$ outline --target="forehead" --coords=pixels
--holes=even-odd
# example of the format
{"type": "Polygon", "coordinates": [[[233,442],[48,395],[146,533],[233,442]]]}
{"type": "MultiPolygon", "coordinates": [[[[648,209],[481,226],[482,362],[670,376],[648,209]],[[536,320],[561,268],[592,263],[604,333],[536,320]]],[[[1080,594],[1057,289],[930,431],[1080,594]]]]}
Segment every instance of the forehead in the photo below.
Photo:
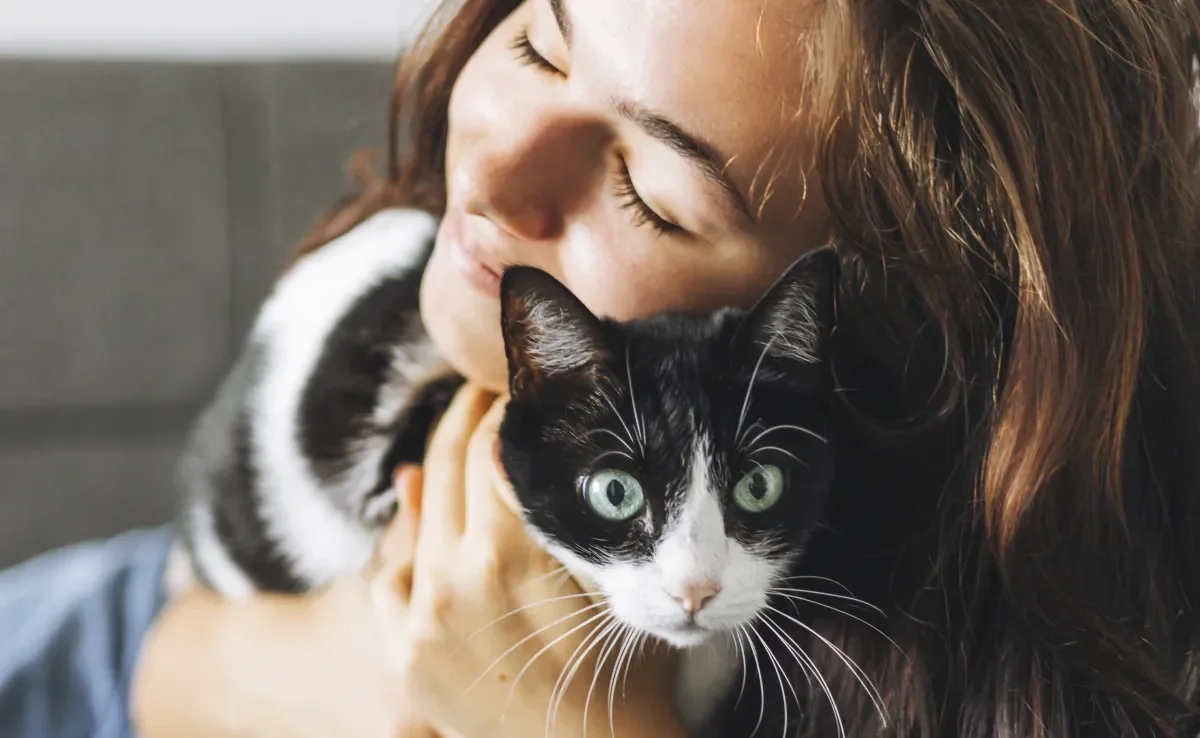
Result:
{"type": "MultiPolygon", "coordinates": [[[[562,4],[573,26],[572,75],[581,75],[596,95],[627,99],[666,116],[696,136],[725,160],[736,184],[756,205],[768,175],[759,172],[786,165],[771,161],[772,153],[787,148],[791,162],[805,158],[796,148],[797,116],[802,111],[805,55],[802,39],[816,20],[816,0],[658,0],[563,0],[562,4]]],[[[543,5],[549,17],[548,0],[532,0],[543,5]]]]}

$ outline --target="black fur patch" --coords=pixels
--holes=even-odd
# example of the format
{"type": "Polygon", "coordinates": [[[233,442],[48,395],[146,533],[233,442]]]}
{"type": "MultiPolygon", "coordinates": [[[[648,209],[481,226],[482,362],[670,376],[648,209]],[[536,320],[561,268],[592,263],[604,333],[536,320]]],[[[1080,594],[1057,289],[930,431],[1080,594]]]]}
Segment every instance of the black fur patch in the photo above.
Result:
{"type": "Polygon", "coordinates": [[[355,445],[360,439],[385,432],[387,427],[379,427],[374,417],[381,389],[389,382],[396,348],[415,344],[424,335],[418,314],[421,270],[413,270],[384,280],[360,297],[354,305],[340,320],[326,341],[319,359],[305,387],[298,411],[299,443],[313,473],[323,482],[334,483],[354,465],[355,445]]]}
{"type": "Polygon", "coordinates": [[[225,547],[227,553],[233,561],[255,584],[259,590],[295,593],[305,591],[308,585],[293,574],[288,561],[278,549],[262,515],[258,494],[257,475],[253,462],[249,422],[243,411],[234,426],[233,455],[230,463],[211,479],[217,496],[212,510],[214,531],[225,547]]]}
{"type": "Polygon", "coordinates": [[[697,441],[705,443],[710,488],[721,491],[728,534],[766,553],[786,560],[800,548],[816,525],[833,481],[834,449],[828,420],[831,380],[827,363],[797,357],[822,355],[832,322],[833,254],[819,254],[802,261],[749,313],[726,311],[709,317],[667,316],[626,324],[599,320],[552,278],[527,269],[506,274],[502,288],[512,396],[501,429],[502,461],[532,526],[590,563],[649,560],[690,480],[697,441]],[[584,479],[602,469],[617,469],[633,475],[641,484],[647,509],[630,520],[615,522],[596,515],[582,500],[584,479]],[[769,514],[747,514],[728,500],[737,481],[764,463],[783,469],[788,490],[769,514]],[[811,337],[812,345],[779,352],[785,341],[772,341],[780,325],[798,325],[811,337]],[[585,360],[576,364],[547,357],[545,346],[565,346],[585,360]],[[797,303],[799,290],[812,299],[797,303]]]}

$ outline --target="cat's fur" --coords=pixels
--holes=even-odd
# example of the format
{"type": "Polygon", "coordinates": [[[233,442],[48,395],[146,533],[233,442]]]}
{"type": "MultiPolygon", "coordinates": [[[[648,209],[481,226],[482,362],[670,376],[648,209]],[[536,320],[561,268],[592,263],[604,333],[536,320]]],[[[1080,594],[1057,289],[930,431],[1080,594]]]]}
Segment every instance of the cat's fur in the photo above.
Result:
{"type": "MultiPolygon", "coordinates": [[[[703,725],[737,678],[740,661],[733,631],[757,618],[812,532],[832,483],[833,447],[827,422],[831,380],[823,356],[831,322],[837,258],[822,251],[798,262],[748,314],[726,310],[707,317],[667,316],[626,325],[598,319],[552,277],[521,267],[507,272],[501,288],[512,395],[501,430],[501,458],[535,535],[562,563],[600,588],[616,617],[635,628],[680,646],[710,645],[686,651],[680,684],[680,706],[690,725],[703,725]],[[607,521],[585,502],[581,490],[604,469],[631,475],[641,486],[645,507],[624,522],[607,521]],[[770,468],[785,485],[778,502],[766,512],[746,513],[731,501],[739,480],[770,468]],[[683,604],[700,589],[705,603],[691,618],[683,604]]],[[[257,590],[306,591],[366,565],[378,531],[395,510],[390,471],[400,461],[419,461],[429,426],[462,380],[445,372],[417,316],[418,283],[436,223],[421,213],[391,210],[301,260],[283,277],[261,312],[241,357],[197,426],[182,466],[184,539],[194,571],[203,582],[229,597],[245,596],[257,590]]]]}
{"type": "Polygon", "coordinates": [[[732,684],[740,669],[738,628],[751,628],[786,577],[816,525],[832,483],[834,455],[830,424],[831,377],[823,358],[831,321],[837,257],[829,250],[808,255],[789,270],[748,314],[727,310],[708,317],[667,316],[626,324],[598,320],[562,285],[538,270],[520,268],[507,271],[502,284],[503,326],[509,365],[511,399],[500,431],[502,461],[530,525],[547,550],[603,593],[613,613],[624,622],[679,647],[694,647],[685,654],[680,706],[689,725],[701,724],[732,684]],[[615,468],[640,484],[645,509],[617,523],[594,512],[584,501],[584,491],[593,475],[615,468]],[[763,512],[745,512],[733,500],[738,482],[765,469],[781,470],[784,487],[778,503],[763,512]],[[700,585],[711,600],[692,616],[681,602],[684,592],[700,585]]]}

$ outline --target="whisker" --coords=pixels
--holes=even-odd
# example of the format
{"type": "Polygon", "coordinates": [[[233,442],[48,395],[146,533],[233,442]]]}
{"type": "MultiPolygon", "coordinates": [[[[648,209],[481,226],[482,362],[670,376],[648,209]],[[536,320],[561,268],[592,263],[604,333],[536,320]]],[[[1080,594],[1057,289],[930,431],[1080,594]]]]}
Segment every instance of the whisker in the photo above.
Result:
{"type": "Polygon", "coordinates": [[[627,378],[633,415],[633,420],[635,428],[639,433],[638,438],[640,445],[644,452],[646,440],[644,428],[640,422],[631,369],[631,353],[627,343],[625,354],[625,361],[627,373],[627,378]]]}
{"type": "Polygon", "coordinates": [[[603,637],[613,626],[616,621],[607,613],[608,618],[602,625],[595,627],[573,651],[564,663],[559,675],[553,687],[547,709],[545,729],[545,735],[550,738],[557,727],[556,721],[558,706],[562,698],[559,693],[561,685],[563,695],[575,673],[573,665],[582,662],[593,645],[600,642],[603,637]],[[564,677],[567,681],[564,685],[564,677]]]}
{"type": "Polygon", "coordinates": [[[543,599],[514,609],[486,624],[465,638],[463,642],[452,653],[452,657],[457,654],[458,650],[464,647],[474,638],[487,629],[510,617],[532,608],[551,603],[584,597],[590,597],[596,593],[579,593],[543,599]]]}
{"type": "MultiPolygon", "coordinates": [[[[584,612],[600,607],[604,607],[606,603],[596,603],[596,604],[562,617],[526,636],[511,647],[489,665],[464,692],[464,694],[479,682],[485,675],[505,658],[525,643],[558,624],[584,612]]],[[[531,657],[518,673],[510,690],[510,698],[517,683],[533,662],[559,642],[585,626],[607,616],[608,612],[602,612],[591,616],[554,639],[531,657]]]]}
{"type": "Polygon", "coordinates": [[[812,681],[812,675],[803,650],[795,640],[779,628],[779,626],[768,618],[764,618],[763,621],[768,624],[783,643],[785,647],[796,659],[799,666],[805,677],[807,686],[811,687],[812,681]]]}
{"type": "Polygon", "coordinates": [[[755,447],[749,454],[753,454],[765,451],[774,451],[787,456],[806,468],[810,467],[809,465],[790,452],[775,446],[755,447]]]}
{"type": "Polygon", "coordinates": [[[735,645],[738,651],[738,659],[741,666],[741,684],[739,690],[738,697],[735,703],[735,709],[739,706],[744,695],[744,691],[746,683],[748,665],[746,661],[746,657],[745,648],[742,643],[742,639],[744,631],[743,626],[737,626],[733,632],[735,639],[735,645]]]}
{"type": "Polygon", "coordinates": [[[633,443],[637,443],[635,435],[631,431],[628,425],[623,417],[607,394],[601,393],[600,396],[612,411],[633,443]]]}
{"type": "Polygon", "coordinates": [[[752,390],[762,363],[771,346],[775,342],[776,335],[773,335],[765,344],[757,360],[750,379],[743,402],[737,426],[735,432],[735,438],[741,439],[741,431],[751,399],[752,390]]]}
{"type": "Polygon", "coordinates": [[[535,584],[562,572],[566,571],[566,567],[561,565],[556,568],[544,574],[528,580],[517,586],[518,591],[524,588],[535,584]]]}
{"type": "Polygon", "coordinates": [[[806,434],[824,443],[828,443],[828,439],[812,430],[801,426],[794,425],[781,424],[766,429],[761,432],[746,445],[753,447],[757,442],[770,433],[779,430],[792,430],[806,434]]]}
{"type": "Polygon", "coordinates": [[[811,674],[817,680],[833,711],[835,722],[837,726],[839,738],[846,738],[845,726],[840,715],[840,711],[827,681],[821,673],[816,663],[798,643],[788,635],[776,624],[768,618],[764,618],[764,622],[769,622],[775,629],[776,634],[782,639],[786,637],[799,651],[796,655],[801,666],[806,672],[811,674]]]}
{"type": "Polygon", "coordinates": [[[614,708],[617,680],[621,681],[621,698],[623,703],[625,699],[625,687],[628,675],[633,665],[636,647],[646,635],[645,633],[639,634],[634,628],[628,627],[623,635],[623,643],[610,684],[609,701],[609,711],[608,715],[611,735],[616,737],[614,713],[614,708]]]}
{"type": "Polygon", "coordinates": [[[885,728],[888,723],[888,717],[882,695],[869,677],[861,667],[842,650],[815,630],[797,618],[791,616],[769,605],[768,609],[786,618],[807,631],[828,646],[848,668],[867,692],[878,712],[885,728]]]}
{"type": "Polygon", "coordinates": [[[797,581],[801,580],[818,581],[822,581],[830,583],[840,588],[849,595],[854,594],[846,585],[831,578],[811,575],[796,575],[794,576],[785,577],[780,581],[797,581]]]}
{"type": "MultiPolygon", "coordinates": [[[[788,709],[787,694],[784,685],[785,680],[782,667],[774,654],[768,646],[760,633],[759,634],[756,629],[753,633],[759,640],[763,647],[767,657],[771,662],[777,678],[781,694],[781,700],[783,704],[783,720],[785,727],[787,724],[788,709]]],[[[790,680],[788,680],[788,686],[790,687],[790,680]]]]}
{"type": "Polygon", "coordinates": [[[610,673],[610,683],[608,691],[608,717],[610,729],[610,736],[615,736],[614,703],[617,683],[625,656],[631,641],[631,628],[625,625],[617,635],[620,643],[613,669],[610,673]]]}
{"type": "Polygon", "coordinates": [[[610,627],[605,637],[605,644],[599,652],[593,672],[593,676],[588,688],[583,714],[584,723],[583,730],[583,738],[587,736],[588,715],[594,689],[608,657],[620,641],[620,637],[627,626],[614,618],[615,629],[610,627]]]}
{"type": "Polygon", "coordinates": [[[747,636],[747,643],[755,664],[757,679],[760,689],[760,712],[754,728],[751,734],[750,738],[756,735],[764,720],[766,698],[765,697],[765,681],[763,677],[760,660],[757,654],[757,647],[750,635],[756,633],[752,621],[745,629],[747,636]]]}
{"type": "Polygon", "coordinates": [[[883,637],[900,652],[903,653],[903,649],[889,636],[877,626],[862,618],[853,614],[827,604],[814,600],[794,595],[779,593],[781,596],[789,600],[802,601],[836,612],[842,615],[860,622],[873,630],[883,637]]]}
{"type": "MultiPolygon", "coordinates": [[[[589,436],[596,433],[601,433],[610,435],[624,446],[630,454],[634,454],[635,452],[631,445],[623,438],[621,436],[610,429],[606,428],[597,428],[589,431],[585,435],[589,436]]],[[[612,406],[610,401],[609,403],[615,413],[616,412],[615,407],[612,406]]],[[[626,433],[630,432],[626,426],[626,433]]]]}
{"type": "Polygon", "coordinates": [[[595,463],[604,458],[614,455],[620,456],[629,459],[630,461],[634,461],[633,457],[623,451],[617,450],[611,450],[600,453],[592,461],[595,463]]]}
{"type": "Polygon", "coordinates": [[[648,633],[642,632],[636,636],[635,645],[631,651],[628,664],[622,676],[621,692],[623,701],[625,698],[627,689],[627,679],[634,660],[640,660],[644,652],[644,648],[650,637],[648,633]]]}
{"type": "Polygon", "coordinates": [[[879,607],[869,602],[853,596],[839,595],[835,593],[793,588],[770,588],[767,593],[774,593],[779,594],[792,593],[801,595],[822,596],[846,601],[874,611],[886,618],[886,613],[879,607]]]}
{"type": "MultiPolygon", "coordinates": [[[[798,643],[794,645],[794,641],[786,637],[777,624],[769,619],[764,619],[763,622],[771,629],[784,645],[785,649],[800,661],[798,651],[797,653],[798,643]]],[[[795,689],[787,675],[787,670],[783,668],[782,661],[780,665],[787,681],[789,689],[797,706],[800,707],[802,703],[795,689]]],[[[806,680],[808,676],[806,672],[806,680]]]]}
{"type": "Polygon", "coordinates": [[[757,428],[762,428],[763,426],[761,418],[760,419],[756,419],[745,428],[739,435],[735,436],[735,441],[734,445],[739,449],[745,448],[743,442],[745,438],[757,428]]]}

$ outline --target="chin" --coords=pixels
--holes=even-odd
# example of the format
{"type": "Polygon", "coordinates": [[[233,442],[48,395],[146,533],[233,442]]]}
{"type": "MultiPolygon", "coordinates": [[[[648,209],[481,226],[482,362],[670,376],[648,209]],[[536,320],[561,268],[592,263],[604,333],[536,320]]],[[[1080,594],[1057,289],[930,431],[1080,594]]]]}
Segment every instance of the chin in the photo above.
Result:
{"type": "Polygon", "coordinates": [[[706,644],[716,635],[716,631],[702,628],[676,628],[674,629],[664,629],[655,631],[655,635],[672,646],[682,649],[694,648],[706,644]]]}
{"type": "Polygon", "coordinates": [[[420,292],[420,311],[425,330],[445,361],[455,372],[493,392],[502,393],[507,389],[507,367],[499,324],[499,319],[494,306],[473,296],[465,286],[458,284],[436,249],[426,269],[420,292]]]}

